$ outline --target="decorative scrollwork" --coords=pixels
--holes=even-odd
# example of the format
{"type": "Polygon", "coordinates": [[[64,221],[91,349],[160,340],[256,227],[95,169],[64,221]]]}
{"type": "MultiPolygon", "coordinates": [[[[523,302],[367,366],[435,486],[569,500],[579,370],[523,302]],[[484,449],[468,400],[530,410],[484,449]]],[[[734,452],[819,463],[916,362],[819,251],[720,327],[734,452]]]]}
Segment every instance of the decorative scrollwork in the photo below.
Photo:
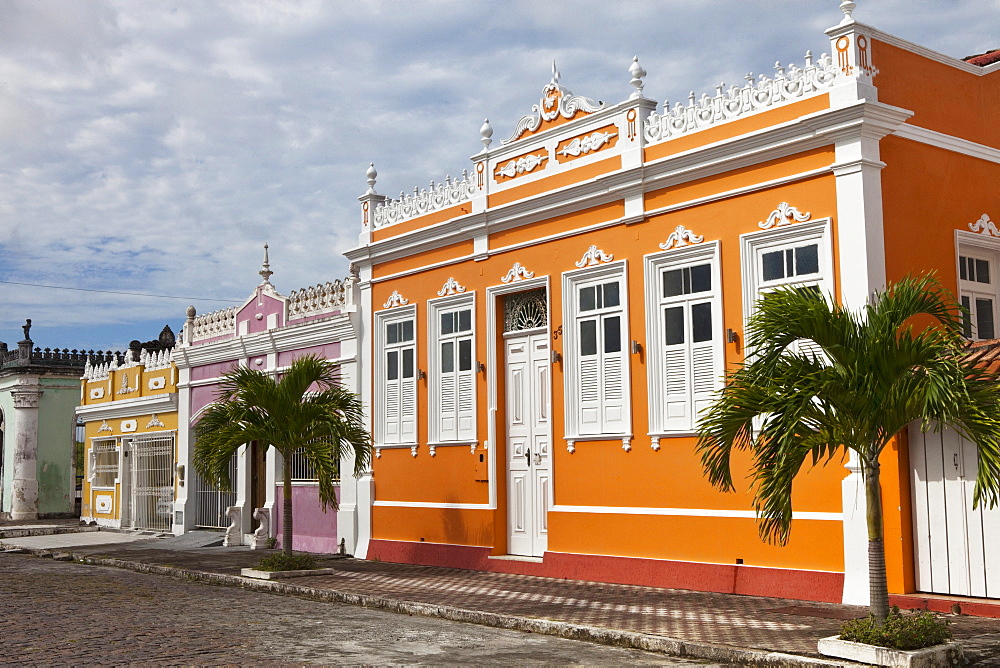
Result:
{"type": "Polygon", "coordinates": [[[513,178],[518,175],[532,171],[548,159],[547,155],[529,154],[510,161],[505,165],[496,169],[495,176],[504,176],[508,178],[513,178]]]}
{"type": "Polygon", "coordinates": [[[991,219],[988,214],[984,213],[978,220],[968,225],[969,229],[973,232],[977,232],[985,236],[1000,237],[1000,231],[991,219]]]}
{"type": "Polygon", "coordinates": [[[466,288],[458,283],[453,277],[450,277],[444,284],[441,290],[437,291],[438,296],[452,295],[465,292],[466,288]]]}
{"type": "Polygon", "coordinates": [[[681,247],[685,246],[689,243],[696,244],[702,242],[705,237],[697,235],[692,231],[681,225],[676,227],[674,232],[669,235],[664,243],[659,244],[659,248],[665,250],[669,250],[675,247],[681,247]]]}
{"type": "Polygon", "coordinates": [[[338,279],[324,284],[319,284],[291,291],[288,298],[288,309],[289,319],[298,318],[330,311],[345,306],[347,302],[348,279],[343,281],[338,279]]]}
{"type": "Polygon", "coordinates": [[[617,133],[605,132],[595,132],[587,136],[575,138],[558,153],[564,156],[569,155],[575,157],[599,150],[601,148],[613,138],[617,136],[617,133]]]}
{"type": "Polygon", "coordinates": [[[595,245],[591,245],[581,258],[581,260],[576,262],[575,266],[582,268],[589,266],[594,266],[602,262],[611,262],[615,256],[606,254],[595,245]]]}
{"type": "Polygon", "coordinates": [[[796,207],[791,206],[786,202],[781,202],[765,221],[758,222],[758,226],[763,229],[769,229],[776,226],[783,226],[792,222],[803,222],[808,221],[811,217],[811,213],[807,212],[799,212],[796,207]]]}
{"type": "Polygon", "coordinates": [[[501,280],[505,284],[520,280],[534,278],[534,273],[527,270],[519,263],[515,262],[512,267],[501,280]]]}
{"type": "Polygon", "coordinates": [[[547,326],[547,296],[546,289],[540,289],[504,295],[504,332],[512,332],[532,329],[547,326]]]}
{"type": "Polygon", "coordinates": [[[550,122],[561,116],[566,119],[572,119],[578,112],[591,113],[600,110],[604,106],[602,102],[596,102],[588,98],[573,95],[571,91],[559,83],[560,75],[553,62],[553,72],[551,81],[543,89],[539,104],[532,105],[532,113],[524,116],[518,121],[514,132],[508,139],[501,141],[504,145],[512,143],[519,138],[526,132],[535,132],[540,128],[543,122],[550,122]]]}
{"type": "Polygon", "coordinates": [[[163,427],[166,425],[161,421],[159,419],[157,414],[153,413],[149,422],[145,426],[146,429],[157,427],[163,427]]]}
{"type": "Polygon", "coordinates": [[[399,292],[394,290],[387,300],[383,305],[383,308],[392,308],[396,306],[407,305],[410,301],[399,294],[399,292]]]}
{"type": "Polygon", "coordinates": [[[228,334],[235,334],[237,307],[231,307],[219,310],[195,317],[193,323],[192,340],[206,339],[228,334]]]}
{"type": "Polygon", "coordinates": [[[775,66],[776,74],[772,79],[762,74],[756,81],[752,73],[746,75],[746,84],[741,87],[732,87],[726,92],[724,83],[717,86],[715,97],[704,93],[698,101],[692,91],[689,96],[687,105],[679,102],[671,109],[669,102],[665,102],[663,114],[652,113],[643,124],[647,139],[652,142],[663,141],[785,103],[803,98],[821,90],[832,87],[841,73],[837,65],[829,55],[823,54],[814,65],[811,52],[806,52],[804,68],[789,64],[787,69],[779,64],[775,66]]]}

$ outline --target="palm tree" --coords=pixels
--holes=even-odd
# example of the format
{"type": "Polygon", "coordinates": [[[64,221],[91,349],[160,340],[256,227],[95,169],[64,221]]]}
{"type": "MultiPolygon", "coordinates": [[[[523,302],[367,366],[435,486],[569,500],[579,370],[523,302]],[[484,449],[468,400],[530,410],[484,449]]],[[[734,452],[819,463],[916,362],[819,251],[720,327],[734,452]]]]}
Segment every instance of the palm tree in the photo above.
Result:
{"type": "Polygon", "coordinates": [[[905,278],[874,297],[860,312],[851,311],[809,289],[788,288],[767,294],[759,303],[747,326],[748,360],[729,376],[715,404],[701,415],[698,446],[707,479],[722,491],[733,491],[731,457],[733,450],[748,450],[752,457],[750,477],[761,538],[782,545],[788,540],[792,515],[792,482],[806,460],[824,464],[851,451],[860,464],[866,491],[871,612],[880,624],[888,613],[879,458],[886,444],[912,421],[919,420],[922,429],[950,427],[978,446],[980,456],[973,503],[997,504],[1000,483],[1000,381],[966,360],[962,335],[964,312],[933,276],[905,278]],[[797,342],[804,339],[815,342],[823,354],[804,352],[815,347],[797,342]]]}
{"type": "Polygon", "coordinates": [[[255,441],[262,446],[276,448],[283,458],[283,507],[282,546],[284,554],[291,555],[293,530],[292,509],[291,463],[293,452],[300,451],[315,470],[319,481],[319,496],[324,510],[337,508],[335,485],[342,453],[353,453],[355,476],[368,469],[371,452],[370,437],[364,425],[363,407],[357,395],[343,388],[339,382],[339,369],[332,363],[316,356],[304,356],[296,359],[278,380],[265,372],[240,366],[226,374],[221,385],[217,401],[208,407],[196,425],[196,440],[193,456],[194,467],[203,478],[225,491],[231,491],[232,485],[229,475],[229,462],[241,446],[255,441]]]}

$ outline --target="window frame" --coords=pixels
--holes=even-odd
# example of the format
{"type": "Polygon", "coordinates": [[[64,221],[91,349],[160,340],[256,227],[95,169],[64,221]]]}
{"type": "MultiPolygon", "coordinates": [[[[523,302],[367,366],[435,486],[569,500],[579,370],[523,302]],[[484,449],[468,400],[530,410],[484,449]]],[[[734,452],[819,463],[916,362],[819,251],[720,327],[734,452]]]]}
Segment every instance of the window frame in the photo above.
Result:
{"type": "MultiPolygon", "coordinates": [[[[1000,238],[970,232],[962,230],[955,230],[955,251],[954,260],[955,264],[956,296],[960,304],[963,296],[971,296],[964,287],[972,282],[961,279],[961,269],[959,258],[963,256],[986,260],[991,263],[991,284],[977,284],[992,287],[994,326],[994,338],[1000,337],[1000,284],[1000,238]]],[[[978,337],[977,332],[973,331],[973,336],[968,340],[977,341],[988,340],[978,337]]],[[[975,311],[972,311],[972,327],[975,328],[975,311]]],[[[975,292],[982,294],[991,291],[979,289],[975,292]]]]}
{"type": "MultiPolygon", "coordinates": [[[[374,388],[375,392],[373,404],[373,433],[374,447],[384,448],[403,447],[412,447],[418,444],[419,406],[418,398],[419,394],[418,385],[419,375],[418,344],[419,340],[417,307],[413,304],[374,312],[374,337],[373,365],[375,376],[374,388]],[[413,321],[413,340],[410,345],[413,349],[414,363],[413,392],[414,422],[412,439],[404,438],[401,427],[399,440],[387,441],[385,412],[386,408],[385,395],[386,383],[383,351],[387,348],[385,329],[387,325],[400,323],[407,320],[413,321]]],[[[401,387],[400,402],[402,407],[403,393],[401,387]]],[[[406,346],[398,346],[401,351],[406,346]]]]}
{"type": "MultiPolygon", "coordinates": [[[[433,299],[427,301],[428,336],[428,445],[467,445],[478,444],[478,373],[476,307],[475,291],[433,299]],[[442,433],[441,422],[442,416],[440,403],[442,379],[440,347],[445,338],[457,341],[467,338],[471,340],[472,357],[470,374],[471,380],[471,426],[464,435],[460,426],[456,424],[455,438],[448,438],[442,433]],[[440,319],[442,314],[460,311],[466,309],[470,310],[471,329],[467,335],[453,333],[445,335],[440,332],[440,319]]],[[[456,388],[456,422],[459,416],[458,399],[458,391],[456,388]]],[[[460,371],[456,368],[454,372],[457,381],[460,371]]]]}
{"type": "Polygon", "coordinates": [[[93,437],[90,439],[89,456],[91,464],[89,468],[89,480],[92,490],[114,491],[121,482],[122,466],[122,440],[118,437],[112,436],[110,437],[93,437]],[[114,452],[116,456],[116,469],[113,480],[110,485],[101,485],[96,482],[99,474],[96,468],[98,466],[95,448],[99,444],[105,444],[113,446],[103,452],[114,452]]]}
{"type": "MultiPolygon", "coordinates": [[[[632,438],[631,392],[630,371],[631,363],[627,260],[622,260],[565,272],[562,273],[563,349],[563,373],[565,398],[564,421],[565,440],[572,442],[584,440],[612,440],[632,438]],[[605,418],[601,417],[602,427],[600,433],[582,433],[581,373],[577,324],[581,317],[578,301],[579,288],[592,284],[605,283],[613,281],[619,281],[619,312],[621,317],[622,399],[622,425],[620,430],[609,430],[605,418]]],[[[599,315],[608,315],[608,311],[599,315]]]]}
{"type": "MultiPolygon", "coordinates": [[[[797,285],[817,285],[824,299],[834,292],[834,268],[831,237],[831,218],[823,218],[812,221],[795,223],[769,230],[755,231],[741,235],[741,267],[743,282],[743,323],[745,332],[760,295],[769,289],[797,285]],[[809,278],[794,280],[786,278],[769,281],[758,278],[758,259],[765,252],[781,249],[787,249],[808,244],[815,241],[818,246],[818,271],[809,278]]],[[[745,350],[746,361],[752,360],[753,351],[745,350]]]]}
{"type": "MultiPolygon", "coordinates": [[[[646,319],[646,358],[649,404],[649,436],[684,436],[694,434],[697,426],[696,394],[691,377],[693,360],[689,358],[686,372],[689,380],[688,393],[691,422],[683,427],[670,427],[666,404],[666,335],[663,319],[663,308],[674,302],[687,305],[685,312],[690,314],[690,302],[695,301],[709,301],[711,305],[713,336],[711,346],[714,370],[718,372],[713,389],[718,390],[724,386],[725,358],[724,316],[721,277],[721,244],[718,240],[644,255],[646,319]],[[671,299],[662,296],[662,276],[667,271],[706,263],[710,265],[712,288],[704,293],[705,297],[671,299]]],[[[693,342],[687,342],[689,349],[693,342]]]]}

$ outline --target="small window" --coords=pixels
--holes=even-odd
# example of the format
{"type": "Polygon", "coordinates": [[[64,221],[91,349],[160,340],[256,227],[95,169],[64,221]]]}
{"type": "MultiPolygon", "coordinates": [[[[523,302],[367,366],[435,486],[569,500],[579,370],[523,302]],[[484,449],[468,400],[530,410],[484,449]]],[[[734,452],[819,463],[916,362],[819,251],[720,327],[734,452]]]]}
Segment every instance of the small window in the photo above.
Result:
{"type": "Polygon", "coordinates": [[[434,324],[430,333],[431,339],[432,373],[428,395],[430,419],[429,438],[431,442],[463,441],[468,442],[476,439],[475,416],[475,382],[473,298],[472,294],[432,301],[429,305],[429,321],[434,324]]]}

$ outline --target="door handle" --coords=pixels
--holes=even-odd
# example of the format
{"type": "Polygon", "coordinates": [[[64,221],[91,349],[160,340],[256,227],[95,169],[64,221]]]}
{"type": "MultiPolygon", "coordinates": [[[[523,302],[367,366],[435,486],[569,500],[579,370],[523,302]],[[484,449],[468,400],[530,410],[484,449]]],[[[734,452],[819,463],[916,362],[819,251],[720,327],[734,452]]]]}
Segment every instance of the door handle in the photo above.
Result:
{"type": "Polygon", "coordinates": [[[526,461],[526,465],[530,466],[531,462],[531,456],[530,447],[526,449],[526,455],[525,453],[526,461]]]}
{"type": "Polygon", "coordinates": [[[953,456],[953,463],[956,470],[959,468],[959,457],[958,453],[954,453],[953,456]]]}

